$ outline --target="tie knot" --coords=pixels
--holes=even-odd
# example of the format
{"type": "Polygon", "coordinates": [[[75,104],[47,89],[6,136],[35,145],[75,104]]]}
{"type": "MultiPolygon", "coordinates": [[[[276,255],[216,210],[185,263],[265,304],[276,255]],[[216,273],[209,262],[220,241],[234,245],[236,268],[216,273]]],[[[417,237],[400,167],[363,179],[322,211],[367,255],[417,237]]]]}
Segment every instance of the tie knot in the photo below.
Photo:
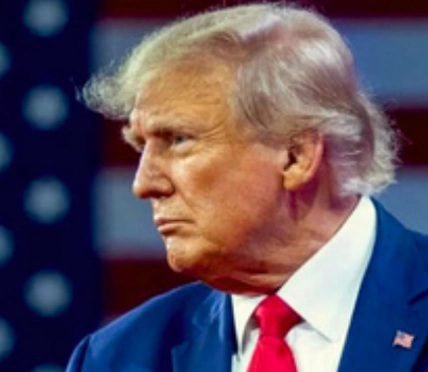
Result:
{"type": "Polygon", "coordinates": [[[300,316],[285,302],[276,295],[272,295],[265,298],[257,307],[254,314],[255,319],[259,326],[261,335],[266,336],[277,337],[283,339],[290,329],[300,321],[300,316]]]}

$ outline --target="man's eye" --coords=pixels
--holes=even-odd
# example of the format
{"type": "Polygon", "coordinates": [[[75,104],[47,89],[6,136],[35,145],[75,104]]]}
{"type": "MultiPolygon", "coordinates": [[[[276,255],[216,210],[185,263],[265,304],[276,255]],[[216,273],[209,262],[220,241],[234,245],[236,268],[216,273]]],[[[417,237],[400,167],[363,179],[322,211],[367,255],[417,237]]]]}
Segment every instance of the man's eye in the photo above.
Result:
{"type": "Polygon", "coordinates": [[[176,135],[172,136],[172,142],[174,145],[178,145],[183,143],[189,140],[190,138],[189,136],[183,135],[176,135]]]}

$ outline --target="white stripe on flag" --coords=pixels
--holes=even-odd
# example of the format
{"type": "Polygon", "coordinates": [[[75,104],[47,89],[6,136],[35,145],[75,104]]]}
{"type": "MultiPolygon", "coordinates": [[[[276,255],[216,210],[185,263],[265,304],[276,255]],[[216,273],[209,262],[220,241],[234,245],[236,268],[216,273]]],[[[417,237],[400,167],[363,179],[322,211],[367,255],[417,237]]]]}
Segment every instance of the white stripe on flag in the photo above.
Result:
{"type": "MultiPolygon", "coordinates": [[[[147,202],[135,199],[131,192],[131,184],[134,170],[130,168],[103,170],[99,175],[95,186],[96,204],[96,221],[95,221],[97,244],[103,256],[111,258],[130,258],[134,257],[151,259],[164,257],[164,247],[152,222],[151,209],[147,202]]],[[[398,175],[398,183],[390,187],[379,198],[381,202],[407,226],[421,232],[428,233],[428,167],[412,168],[408,167],[401,170],[398,175]]]]}

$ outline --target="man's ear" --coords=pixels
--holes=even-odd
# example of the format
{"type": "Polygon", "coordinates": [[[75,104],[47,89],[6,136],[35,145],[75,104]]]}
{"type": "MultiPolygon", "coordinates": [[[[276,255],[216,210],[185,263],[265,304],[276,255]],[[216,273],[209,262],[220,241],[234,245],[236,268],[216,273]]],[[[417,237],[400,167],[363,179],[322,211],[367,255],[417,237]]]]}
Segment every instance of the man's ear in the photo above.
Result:
{"type": "Polygon", "coordinates": [[[291,145],[287,148],[288,154],[288,158],[283,170],[283,185],[286,190],[291,191],[295,191],[301,188],[311,181],[315,176],[321,164],[323,155],[324,148],[322,135],[315,131],[307,131],[295,137],[291,145]]]}

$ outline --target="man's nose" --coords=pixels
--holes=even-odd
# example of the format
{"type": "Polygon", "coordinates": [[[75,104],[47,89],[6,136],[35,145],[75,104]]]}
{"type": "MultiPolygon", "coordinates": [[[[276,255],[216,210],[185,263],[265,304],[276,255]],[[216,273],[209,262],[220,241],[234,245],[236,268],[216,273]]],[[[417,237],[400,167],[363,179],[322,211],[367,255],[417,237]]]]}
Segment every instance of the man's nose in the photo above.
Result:
{"type": "Polygon", "coordinates": [[[155,154],[153,154],[148,151],[144,151],[141,155],[137,170],[134,177],[132,188],[134,195],[138,198],[158,198],[170,195],[173,191],[173,187],[171,182],[161,164],[161,159],[155,154]]]}

